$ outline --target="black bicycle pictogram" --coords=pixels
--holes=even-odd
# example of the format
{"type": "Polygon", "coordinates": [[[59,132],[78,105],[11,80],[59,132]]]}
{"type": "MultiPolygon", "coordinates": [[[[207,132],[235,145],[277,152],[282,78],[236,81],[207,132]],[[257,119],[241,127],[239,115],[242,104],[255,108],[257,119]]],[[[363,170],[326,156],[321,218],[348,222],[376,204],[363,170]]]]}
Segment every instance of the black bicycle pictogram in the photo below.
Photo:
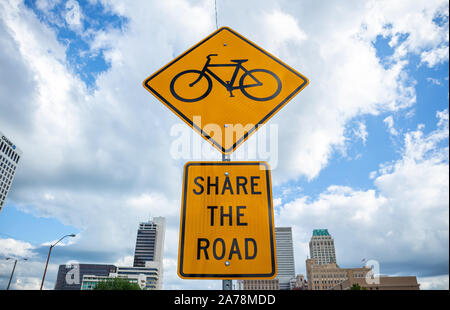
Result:
{"type": "Polygon", "coordinates": [[[234,97],[233,91],[238,89],[249,99],[257,101],[266,101],[275,98],[281,91],[282,84],[278,76],[269,70],[263,69],[259,69],[247,70],[242,64],[249,59],[231,59],[233,63],[223,64],[210,64],[212,56],[219,56],[216,54],[208,54],[206,62],[202,70],[188,70],[178,73],[172,80],[170,86],[170,90],[173,96],[180,101],[189,102],[196,102],[203,99],[208,96],[212,89],[213,84],[211,77],[215,79],[230,92],[230,97],[234,97]],[[187,81],[194,81],[187,85],[191,88],[204,79],[206,80],[206,88],[204,83],[200,83],[205,89],[204,93],[201,88],[198,92],[202,94],[190,99],[187,92],[183,93],[186,87],[178,87],[177,91],[175,90],[177,81],[182,77],[187,79],[187,81]],[[213,67],[235,67],[231,80],[226,82],[209,69],[213,67]],[[264,87],[264,84],[259,80],[269,81],[267,84],[273,89],[265,90],[266,94],[262,97],[257,97],[249,93],[246,89],[256,87],[264,87]],[[239,80],[239,85],[234,86],[239,70],[243,70],[244,72],[239,80]],[[259,79],[254,75],[258,75],[259,79]]]}

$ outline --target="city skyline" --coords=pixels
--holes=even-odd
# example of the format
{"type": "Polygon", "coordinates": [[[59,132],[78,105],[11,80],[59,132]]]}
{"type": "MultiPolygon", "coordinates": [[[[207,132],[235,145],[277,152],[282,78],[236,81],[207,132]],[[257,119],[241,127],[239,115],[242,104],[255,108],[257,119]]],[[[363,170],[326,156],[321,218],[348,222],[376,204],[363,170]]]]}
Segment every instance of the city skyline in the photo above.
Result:
{"type": "MultiPolygon", "coordinates": [[[[271,163],[272,190],[275,227],[292,227],[295,274],[306,274],[304,261],[310,253],[309,243],[313,229],[328,229],[333,235],[338,262],[343,268],[362,265],[362,259],[379,261],[381,273],[391,275],[416,275],[422,289],[449,289],[449,263],[448,84],[448,2],[441,0],[404,2],[376,1],[321,2],[284,0],[257,1],[217,0],[217,27],[230,27],[307,77],[310,84],[233,153],[231,160],[263,160],[271,163]]],[[[176,275],[183,165],[190,160],[221,160],[221,154],[166,109],[141,86],[145,78],[216,30],[214,0],[133,1],[127,5],[98,1],[5,0],[0,3],[0,131],[23,151],[10,190],[0,213],[0,289],[7,286],[13,263],[1,258],[14,256],[28,258],[17,265],[11,289],[39,289],[49,245],[65,234],[77,234],[53,248],[44,288],[53,290],[59,266],[72,261],[133,266],[136,240],[136,223],[148,221],[149,215],[166,217],[166,233],[164,245],[164,289],[221,289],[221,280],[182,280],[176,275]]]]}

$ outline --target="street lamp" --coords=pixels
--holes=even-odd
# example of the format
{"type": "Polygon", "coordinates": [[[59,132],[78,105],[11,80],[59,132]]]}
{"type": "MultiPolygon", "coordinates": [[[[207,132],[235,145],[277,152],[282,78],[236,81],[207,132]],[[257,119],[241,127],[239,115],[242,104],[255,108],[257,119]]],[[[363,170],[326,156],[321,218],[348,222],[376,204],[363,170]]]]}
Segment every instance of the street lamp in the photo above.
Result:
{"type": "MultiPolygon", "coordinates": [[[[15,262],[14,263],[13,269],[10,277],[8,285],[6,290],[9,290],[10,286],[15,270],[17,262],[20,259],[14,259],[15,262]]],[[[7,257],[6,260],[10,260],[11,258],[11,260],[14,258],[7,257]]],[[[23,258],[24,261],[28,260],[26,259],[28,258],[23,258]]]]}
{"type": "Polygon", "coordinates": [[[54,247],[61,241],[65,238],[68,237],[74,237],[77,235],[73,234],[68,234],[70,235],[66,235],[61,238],[56,242],[54,244],[50,245],[49,251],[45,268],[43,276],[41,285],[40,290],[42,290],[44,283],[46,273],[50,257],[53,246],[54,247]]]}

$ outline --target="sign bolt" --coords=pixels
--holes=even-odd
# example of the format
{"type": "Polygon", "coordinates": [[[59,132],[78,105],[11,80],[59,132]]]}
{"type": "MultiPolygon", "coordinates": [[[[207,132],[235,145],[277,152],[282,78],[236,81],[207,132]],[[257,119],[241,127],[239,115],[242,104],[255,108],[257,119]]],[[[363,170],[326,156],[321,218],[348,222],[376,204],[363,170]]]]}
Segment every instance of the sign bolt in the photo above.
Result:
{"type": "Polygon", "coordinates": [[[225,176],[229,176],[229,172],[225,172],[225,176]]]}
{"type": "Polygon", "coordinates": [[[229,266],[230,264],[230,262],[229,261],[225,261],[225,266],[229,266]]]}

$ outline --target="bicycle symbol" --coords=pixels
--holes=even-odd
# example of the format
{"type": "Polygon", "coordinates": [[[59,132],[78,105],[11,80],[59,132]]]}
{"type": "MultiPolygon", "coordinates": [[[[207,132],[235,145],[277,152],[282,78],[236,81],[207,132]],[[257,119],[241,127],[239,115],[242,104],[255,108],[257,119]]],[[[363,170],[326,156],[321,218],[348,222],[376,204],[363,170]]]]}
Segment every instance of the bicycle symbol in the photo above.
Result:
{"type": "Polygon", "coordinates": [[[281,92],[281,82],[278,76],[269,70],[263,69],[259,69],[247,70],[242,64],[249,59],[234,59],[230,61],[234,63],[222,64],[210,64],[211,56],[218,56],[218,54],[208,54],[206,62],[202,70],[188,70],[178,73],[172,80],[170,86],[170,90],[173,96],[180,101],[189,102],[196,102],[203,99],[209,95],[212,89],[212,77],[218,81],[222,85],[230,92],[230,97],[234,97],[233,91],[238,89],[249,99],[257,101],[267,101],[276,97],[281,92]],[[235,67],[231,80],[226,82],[209,69],[212,67],[235,67]],[[251,94],[247,91],[248,88],[263,87],[268,84],[271,89],[265,91],[263,96],[251,94]],[[243,70],[244,72],[239,80],[239,86],[234,86],[239,70],[243,70]],[[193,98],[189,98],[190,90],[196,85],[195,92],[198,94],[193,98]],[[178,87],[176,85],[178,80],[182,81],[178,87]],[[186,81],[193,82],[187,83],[190,89],[186,88],[186,81]],[[264,85],[260,80],[267,81],[264,85]],[[202,83],[199,81],[207,81],[202,83]],[[259,77],[258,79],[255,75],[259,77]]]}

